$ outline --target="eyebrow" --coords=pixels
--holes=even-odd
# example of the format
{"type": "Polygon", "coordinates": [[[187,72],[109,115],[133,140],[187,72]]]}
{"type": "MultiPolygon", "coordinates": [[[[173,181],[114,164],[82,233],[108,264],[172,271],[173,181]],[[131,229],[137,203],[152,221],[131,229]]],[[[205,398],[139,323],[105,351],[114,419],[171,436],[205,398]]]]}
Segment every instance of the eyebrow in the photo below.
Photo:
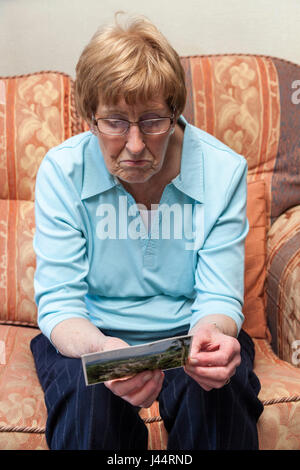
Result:
{"type": "MultiPolygon", "coordinates": [[[[103,110],[103,113],[110,114],[120,114],[125,115],[129,112],[118,108],[107,108],[103,110]]],[[[140,114],[152,113],[156,113],[167,112],[165,113],[169,112],[163,108],[148,108],[141,112],[140,114]]]]}

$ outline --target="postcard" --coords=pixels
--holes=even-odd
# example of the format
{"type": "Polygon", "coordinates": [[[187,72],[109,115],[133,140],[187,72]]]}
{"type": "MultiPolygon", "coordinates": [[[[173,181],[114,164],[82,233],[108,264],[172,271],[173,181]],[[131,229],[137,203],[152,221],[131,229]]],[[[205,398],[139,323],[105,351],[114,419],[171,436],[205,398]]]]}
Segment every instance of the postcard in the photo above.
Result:
{"type": "Polygon", "coordinates": [[[189,355],[192,335],[184,335],[160,340],[140,345],[134,346],[102,352],[85,354],[81,356],[86,385],[91,385],[102,382],[115,379],[132,376],[145,370],[153,370],[158,369],[165,370],[184,366],[189,355]]]}

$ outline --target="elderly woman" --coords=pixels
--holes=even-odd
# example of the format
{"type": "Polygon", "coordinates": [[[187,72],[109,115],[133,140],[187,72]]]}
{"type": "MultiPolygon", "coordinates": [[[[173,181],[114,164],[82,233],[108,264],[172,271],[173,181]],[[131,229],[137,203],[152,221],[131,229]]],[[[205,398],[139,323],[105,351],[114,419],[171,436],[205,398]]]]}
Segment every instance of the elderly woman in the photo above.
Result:
{"type": "Polygon", "coordinates": [[[168,434],[168,449],[257,449],[256,422],[263,408],[257,397],[260,385],[252,369],[254,351],[252,341],[242,329],[244,242],[248,229],[246,214],[246,181],[247,167],[245,159],[208,134],[192,126],[182,117],[186,96],[184,73],[178,55],[163,36],[148,20],[138,19],[125,26],[116,24],[96,33],[81,55],[76,70],[76,100],[79,113],[90,125],[90,131],[73,137],[49,152],[40,166],[36,186],[36,231],[34,245],[37,258],[35,289],[39,323],[42,333],[33,340],[31,345],[48,412],[46,436],[50,449],[147,449],[147,430],[139,415],[140,407],[149,407],[157,399],[168,434]],[[186,367],[165,371],[144,371],[126,379],[109,381],[89,387],[85,385],[80,358],[82,354],[119,348],[189,333],[193,335],[190,357],[186,367]]]}

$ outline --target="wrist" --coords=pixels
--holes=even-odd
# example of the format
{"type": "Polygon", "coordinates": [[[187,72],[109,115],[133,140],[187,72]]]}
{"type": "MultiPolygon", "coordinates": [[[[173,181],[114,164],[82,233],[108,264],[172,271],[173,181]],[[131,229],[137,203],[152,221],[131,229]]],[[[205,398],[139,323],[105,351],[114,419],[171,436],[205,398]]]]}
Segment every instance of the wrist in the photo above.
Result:
{"type": "Polygon", "coordinates": [[[104,334],[94,325],[87,319],[73,317],[69,319],[64,320],[56,325],[51,332],[51,342],[62,355],[69,357],[78,358],[82,355],[88,353],[100,351],[102,350],[104,342],[106,338],[104,334]]]}
{"type": "Polygon", "coordinates": [[[204,325],[208,325],[211,328],[216,330],[223,334],[230,336],[237,337],[238,329],[235,321],[230,317],[226,315],[220,314],[211,314],[198,320],[198,321],[190,330],[190,334],[195,333],[201,326],[201,329],[204,325]]]}

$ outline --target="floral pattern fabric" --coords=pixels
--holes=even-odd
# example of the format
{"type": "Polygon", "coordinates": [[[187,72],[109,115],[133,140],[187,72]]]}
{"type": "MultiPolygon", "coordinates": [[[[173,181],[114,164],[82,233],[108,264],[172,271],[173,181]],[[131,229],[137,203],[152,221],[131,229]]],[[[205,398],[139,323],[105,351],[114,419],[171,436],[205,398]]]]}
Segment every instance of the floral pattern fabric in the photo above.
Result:
{"type": "Polygon", "coordinates": [[[0,312],[0,322],[19,324],[37,325],[37,309],[34,300],[34,293],[33,282],[35,267],[35,256],[32,243],[35,229],[34,210],[34,204],[32,201],[10,200],[0,200],[0,312]]]}

